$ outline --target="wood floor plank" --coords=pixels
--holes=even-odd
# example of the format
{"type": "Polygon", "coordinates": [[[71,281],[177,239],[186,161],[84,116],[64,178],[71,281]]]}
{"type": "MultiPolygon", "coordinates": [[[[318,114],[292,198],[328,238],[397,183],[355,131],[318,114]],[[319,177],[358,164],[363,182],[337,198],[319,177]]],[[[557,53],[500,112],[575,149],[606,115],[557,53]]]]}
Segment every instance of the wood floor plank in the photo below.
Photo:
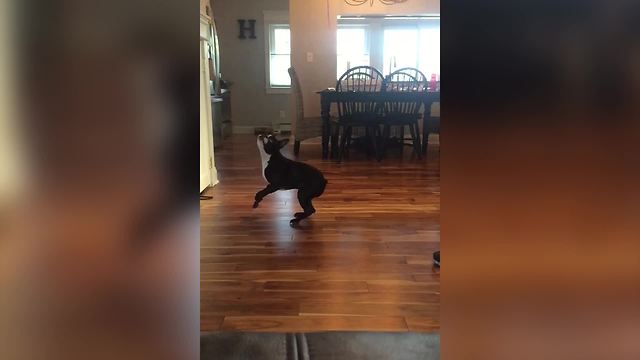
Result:
{"type": "Polygon", "coordinates": [[[432,264],[432,260],[431,256],[425,255],[409,255],[411,256],[406,256],[406,264],[422,265],[429,266],[432,264]]]}
{"type": "Polygon", "coordinates": [[[356,281],[381,280],[425,281],[429,279],[435,280],[439,279],[438,274],[433,275],[428,273],[420,274],[410,274],[393,272],[389,273],[383,272],[346,272],[314,271],[300,271],[292,270],[290,271],[263,271],[241,272],[201,272],[200,276],[202,280],[206,280],[210,279],[217,280],[244,280],[260,282],[275,281],[356,281]],[[416,280],[417,277],[423,280],[416,280]]]}
{"type": "Polygon", "coordinates": [[[435,318],[431,317],[405,317],[409,330],[409,331],[416,332],[429,332],[438,331],[440,328],[439,320],[435,318]]]}
{"type": "Polygon", "coordinates": [[[301,302],[300,307],[300,315],[325,315],[348,316],[358,315],[363,316],[398,316],[405,317],[410,316],[417,317],[436,318],[439,313],[439,304],[365,304],[359,303],[337,302],[312,301],[308,302],[301,302]]]}
{"type": "Polygon", "coordinates": [[[201,280],[200,287],[205,290],[213,290],[219,292],[239,290],[243,291],[247,291],[254,290],[262,288],[262,284],[258,282],[249,281],[233,280],[228,280],[217,279],[213,280],[201,280]]]}
{"type": "Polygon", "coordinates": [[[224,319],[224,317],[222,316],[213,315],[205,313],[200,313],[200,332],[218,331],[220,330],[224,319]]]}
{"type": "Polygon", "coordinates": [[[244,316],[253,315],[257,316],[280,315],[285,315],[294,316],[300,313],[299,303],[296,301],[281,299],[236,299],[224,300],[215,297],[211,298],[203,298],[200,305],[206,308],[206,314],[213,316],[244,316]]]}
{"type": "Polygon", "coordinates": [[[264,292],[275,291],[300,291],[309,293],[322,292],[368,292],[367,282],[363,281],[269,281],[264,284],[264,292]]]}
{"type": "MultiPolygon", "coordinates": [[[[220,183],[205,193],[214,199],[201,201],[201,328],[210,330],[265,331],[326,331],[330,330],[401,331],[439,328],[440,277],[431,260],[431,253],[439,249],[440,184],[438,147],[431,149],[426,159],[418,160],[406,149],[402,155],[396,150],[380,163],[355,150],[341,163],[321,160],[320,147],[312,142],[302,144],[300,159],[321,170],[329,182],[324,194],[313,202],[317,212],[293,230],[288,222],[299,208],[295,191],[280,191],[266,197],[257,209],[252,208],[255,193],[264,187],[260,159],[253,136],[234,135],[216,150],[216,162],[220,183]]],[[[286,155],[292,157],[291,148],[286,147],[286,155]]]]}
{"type": "Polygon", "coordinates": [[[249,302],[253,301],[286,300],[298,302],[313,301],[340,302],[344,303],[367,304],[440,304],[440,295],[437,293],[415,292],[402,292],[398,293],[386,292],[312,292],[290,291],[264,292],[239,292],[235,291],[219,292],[214,292],[203,290],[201,295],[203,308],[207,307],[207,298],[224,301],[231,301],[236,300],[249,302]]]}
{"type": "Polygon", "coordinates": [[[267,332],[313,332],[321,330],[324,331],[358,331],[364,329],[375,332],[406,332],[408,329],[405,319],[401,317],[371,316],[259,316],[239,317],[231,316],[225,318],[221,327],[222,331],[244,331],[267,332]]]}
{"type": "Polygon", "coordinates": [[[433,272],[435,273],[431,273],[413,274],[413,277],[412,275],[414,281],[419,282],[431,283],[438,282],[438,284],[440,280],[440,276],[439,272],[433,272]]]}
{"type": "Polygon", "coordinates": [[[370,291],[375,292],[397,293],[408,292],[419,292],[439,294],[440,288],[439,283],[422,283],[418,282],[398,284],[385,283],[375,282],[377,283],[367,282],[370,291]]]}

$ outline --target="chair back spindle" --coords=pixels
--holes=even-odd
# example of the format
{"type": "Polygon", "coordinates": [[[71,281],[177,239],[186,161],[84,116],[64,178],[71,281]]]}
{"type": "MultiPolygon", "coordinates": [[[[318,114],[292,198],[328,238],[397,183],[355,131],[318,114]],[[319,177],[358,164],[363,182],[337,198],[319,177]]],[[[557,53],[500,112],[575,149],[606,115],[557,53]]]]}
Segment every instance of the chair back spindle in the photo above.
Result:
{"type": "MultiPolygon", "coordinates": [[[[370,66],[359,66],[351,69],[344,73],[338,81],[336,87],[336,92],[378,92],[382,91],[384,81],[384,77],[380,71],[370,66]]],[[[355,120],[365,120],[376,116],[380,111],[378,104],[375,100],[349,100],[347,101],[338,101],[338,109],[340,118],[343,119],[347,118],[352,121],[355,120]]]]}
{"type": "MultiPolygon", "coordinates": [[[[410,92],[415,93],[426,92],[428,89],[428,81],[426,77],[420,70],[413,68],[403,68],[397,70],[386,77],[384,82],[383,91],[388,92],[410,92]]],[[[385,114],[390,115],[418,115],[423,105],[419,99],[414,101],[386,101],[384,105],[385,114]]]]}

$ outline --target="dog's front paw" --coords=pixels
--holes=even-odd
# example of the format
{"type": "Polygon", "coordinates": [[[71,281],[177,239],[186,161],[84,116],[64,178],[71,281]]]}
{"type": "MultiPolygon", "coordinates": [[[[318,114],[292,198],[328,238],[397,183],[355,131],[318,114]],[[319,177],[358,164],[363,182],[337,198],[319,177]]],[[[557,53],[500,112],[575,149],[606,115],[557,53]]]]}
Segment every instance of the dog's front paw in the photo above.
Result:
{"type": "Polygon", "coordinates": [[[292,219],[289,224],[290,224],[290,227],[295,228],[298,224],[301,221],[298,219],[292,219]]]}
{"type": "Polygon", "coordinates": [[[295,219],[298,219],[305,216],[305,213],[303,212],[299,212],[294,214],[295,219]]]}
{"type": "Polygon", "coordinates": [[[252,207],[255,209],[256,207],[257,209],[259,205],[259,201],[255,201],[252,207]]]}

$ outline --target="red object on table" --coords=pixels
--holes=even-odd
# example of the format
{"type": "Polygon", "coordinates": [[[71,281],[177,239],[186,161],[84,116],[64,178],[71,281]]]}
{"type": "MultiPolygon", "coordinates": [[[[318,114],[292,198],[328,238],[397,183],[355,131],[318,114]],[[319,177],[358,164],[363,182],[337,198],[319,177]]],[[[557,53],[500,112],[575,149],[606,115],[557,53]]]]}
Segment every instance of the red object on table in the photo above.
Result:
{"type": "Polygon", "coordinates": [[[431,76],[430,82],[429,85],[429,91],[432,92],[436,91],[437,87],[437,78],[435,73],[434,72],[431,76]]]}

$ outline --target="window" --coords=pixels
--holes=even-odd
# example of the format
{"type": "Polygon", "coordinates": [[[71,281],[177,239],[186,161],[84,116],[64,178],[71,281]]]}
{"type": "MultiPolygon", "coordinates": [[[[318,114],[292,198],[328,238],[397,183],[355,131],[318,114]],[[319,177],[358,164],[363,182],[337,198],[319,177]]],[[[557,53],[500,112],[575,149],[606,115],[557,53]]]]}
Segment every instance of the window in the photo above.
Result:
{"type": "Polygon", "coordinates": [[[370,58],[367,34],[367,28],[359,26],[340,26],[337,31],[337,76],[338,78],[349,69],[358,66],[366,66],[370,65],[370,58]]]}
{"type": "Polygon", "coordinates": [[[419,43],[418,38],[418,30],[415,28],[390,28],[384,30],[384,52],[383,73],[386,75],[398,69],[406,67],[418,67],[418,47],[419,43]]]}
{"type": "Polygon", "coordinates": [[[380,69],[385,76],[398,69],[405,67],[412,67],[420,69],[429,79],[433,73],[439,79],[440,71],[440,21],[439,16],[405,17],[397,17],[381,18],[351,17],[342,17],[338,20],[337,59],[337,66],[338,78],[351,67],[362,65],[369,65],[380,69]]]}
{"type": "Polygon", "coordinates": [[[291,85],[291,80],[287,70],[291,67],[291,61],[290,57],[291,53],[290,34],[289,25],[274,24],[270,25],[269,49],[269,86],[272,88],[289,88],[291,85]]]}
{"type": "Polygon", "coordinates": [[[386,28],[384,31],[384,73],[388,74],[398,69],[405,67],[410,67],[419,68],[428,78],[433,74],[439,76],[440,70],[440,34],[439,27],[415,26],[417,27],[397,28],[386,28]]]}
{"type": "Polygon", "coordinates": [[[440,30],[439,26],[425,27],[420,28],[420,42],[418,59],[419,63],[418,67],[429,79],[432,74],[436,74],[437,78],[440,79],[440,30]]]}
{"type": "Polygon", "coordinates": [[[265,47],[265,78],[266,92],[271,94],[286,93],[290,93],[291,84],[291,80],[287,70],[291,67],[291,42],[288,12],[276,11],[264,11],[265,47]]]}

